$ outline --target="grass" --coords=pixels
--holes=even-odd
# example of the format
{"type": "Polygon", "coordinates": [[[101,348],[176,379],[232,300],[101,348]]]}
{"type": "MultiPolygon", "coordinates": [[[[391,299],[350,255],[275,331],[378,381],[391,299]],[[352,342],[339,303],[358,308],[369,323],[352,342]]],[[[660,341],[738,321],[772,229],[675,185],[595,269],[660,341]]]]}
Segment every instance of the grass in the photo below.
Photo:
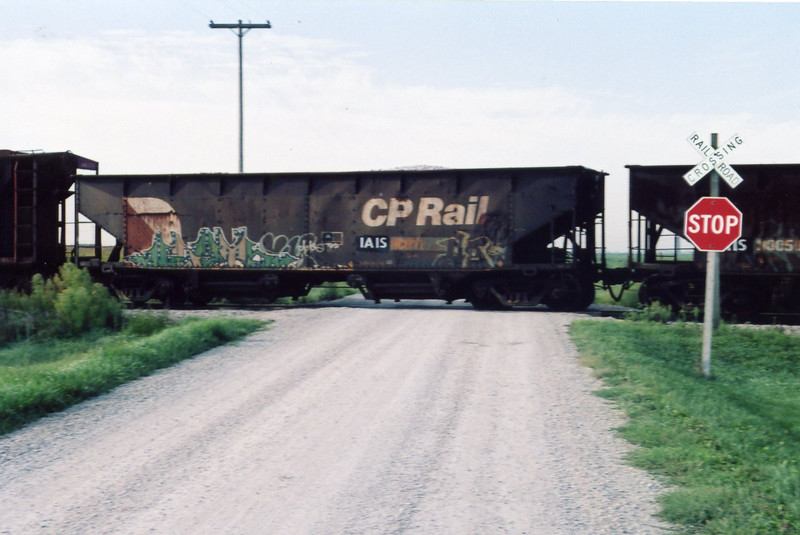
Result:
{"type": "MultiPolygon", "coordinates": [[[[611,291],[618,297],[620,297],[619,301],[614,300],[608,290],[596,290],[594,303],[606,305],[614,305],[630,307],[637,307],[639,303],[638,298],[639,283],[634,283],[631,288],[624,290],[622,285],[611,285],[611,291]]],[[[614,253],[606,252],[606,264],[608,268],[623,268],[628,266],[628,253],[614,253]]]]}
{"type": "Polygon", "coordinates": [[[333,283],[312,288],[306,296],[300,296],[297,300],[287,297],[277,299],[275,303],[282,304],[305,304],[326,301],[331,301],[340,299],[358,292],[357,290],[341,284],[333,283]]]}
{"type": "Polygon", "coordinates": [[[163,316],[142,315],[129,322],[122,332],[111,334],[95,331],[70,339],[52,339],[23,341],[0,348],[0,434],[5,434],[47,414],[61,410],[89,398],[108,391],[121,384],[149,374],[219,345],[238,340],[250,333],[264,327],[265,323],[257,320],[223,318],[205,319],[190,319],[174,325],[163,316]]]}
{"type": "Polygon", "coordinates": [[[724,326],[715,334],[712,361],[713,381],[705,380],[697,370],[701,347],[701,326],[690,324],[661,324],[625,321],[579,321],[572,324],[571,333],[587,365],[593,367],[606,386],[599,394],[614,401],[631,419],[620,431],[624,438],[641,446],[630,455],[630,462],[655,473],[675,488],[661,498],[663,519],[684,527],[688,534],[800,534],[800,339],[774,330],[762,331],[724,326]]]}
{"type": "Polygon", "coordinates": [[[620,296],[620,292],[622,292],[619,301],[614,300],[611,296],[608,290],[596,290],[594,304],[613,305],[635,308],[639,305],[638,292],[641,283],[634,283],[629,289],[623,290],[623,285],[613,285],[611,288],[615,295],[620,296]]]}

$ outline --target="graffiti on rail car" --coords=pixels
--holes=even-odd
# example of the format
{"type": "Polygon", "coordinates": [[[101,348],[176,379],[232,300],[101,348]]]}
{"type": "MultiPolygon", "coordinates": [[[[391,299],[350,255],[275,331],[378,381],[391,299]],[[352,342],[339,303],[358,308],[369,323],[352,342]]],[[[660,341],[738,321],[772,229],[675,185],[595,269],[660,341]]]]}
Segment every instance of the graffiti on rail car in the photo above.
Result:
{"type": "Polygon", "coordinates": [[[506,246],[496,243],[487,236],[473,236],[467,232],[458,230],[454,237],[441,240],[440,244],[445,251],[434,260],[434,266],[450,268],[486,268],[503,267],[506,251],[506,246]]]}
{"type": "Polygon", "coordinates": [[[513,233],[513,225],[509,216],[500,212],[484,214],[483,227],[485,234],[481,235],[474,235],[462,230],[457,230],[454,236],[440,241],[440,245],[446,250],[435,259],[434,265],[439,267],[460,268],[488,268],[502,267],[505,260],[509,241],[513,233]]]}
{"type": "Polygon", "coordinates": [[[292,236],[276,235],[268,231],[257,242],[249,238],[247,226],[232,229],[232,239],[229,241],[224,231],[218,227],[210,228],[204,227],[199,230],[196,241],[185,242],[182,236],[172,230],[169,240],[165,240],[162,231],[156,231],[153,236],[152,245],[147,249],[132,254],[126,258],[127,262],[140,267],[175,268],[264,268],[268,269],[306,267],[318,265],[313,255],[340,248],[342,232],[325,232],[320,240],[315,234],[308,233],[292,236]]]}

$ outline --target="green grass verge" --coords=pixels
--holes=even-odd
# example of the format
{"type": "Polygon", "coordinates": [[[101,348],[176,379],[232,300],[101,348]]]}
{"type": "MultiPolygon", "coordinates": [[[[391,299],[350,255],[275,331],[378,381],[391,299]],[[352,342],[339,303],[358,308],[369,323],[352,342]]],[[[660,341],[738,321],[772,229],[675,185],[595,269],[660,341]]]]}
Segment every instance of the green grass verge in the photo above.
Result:
{"type": "Polygon", "coordinates": [[[256,320],[224,318],[204,319],[190,319],[174,325],[167,325],[162,321],[144,318],[132,323],[135,327],[116,334],[91,333],[71,340],[46,340],[21,342],[0,349],[0,434],[5,434],[49,413],[59,411],[86,399],[108,391],[119,385],[143,376],[219,345],[235,341],[265,326],[264,322],[256,320]]]}
{"type": "Polygon", "coordinates": [[[800,533],[800,350],[800,338],[775,331],[760,331],[723,326],[715,335],[712,356],[713,380],[704,379],[697,369],[701,347],[701,326],[687,324],[665,325],[641,322],[585,320],[573,323],[570,332],[586,364],[593,367],[606,386],[599,394],[614,401],[630,417],[629,423],[619,430],[624,438],[640,446],[630,456],[631,462],[660,476],[676,489],[661,497],[663,519],[685,527],[687,533],[740,535],[800,533]]]}

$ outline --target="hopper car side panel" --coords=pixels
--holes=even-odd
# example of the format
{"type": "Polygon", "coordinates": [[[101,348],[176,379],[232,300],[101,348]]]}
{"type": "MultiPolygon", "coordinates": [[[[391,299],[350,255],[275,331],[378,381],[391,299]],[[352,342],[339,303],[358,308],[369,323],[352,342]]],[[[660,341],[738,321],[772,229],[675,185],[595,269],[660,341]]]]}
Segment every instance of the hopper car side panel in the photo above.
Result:
{"type": "Polygon", "coordinates": [[[92,266],[107,282],[134,299],[171,296],[178,300],[187,297],[202,300],[210,296],[260,293],[269,297],[302,294],[321,281],[347,281],[373,299],[419,297],[451,299],[468,298],[477,306],[548,301],[553,307],[581,308],[588,304],[599,271],[595,254],[597,225],[602,225],[604,174],[583,167],[359,172],[347,173],[214,174],[81,177],[79,210],[124,243],[120,262],[92,266]]]}

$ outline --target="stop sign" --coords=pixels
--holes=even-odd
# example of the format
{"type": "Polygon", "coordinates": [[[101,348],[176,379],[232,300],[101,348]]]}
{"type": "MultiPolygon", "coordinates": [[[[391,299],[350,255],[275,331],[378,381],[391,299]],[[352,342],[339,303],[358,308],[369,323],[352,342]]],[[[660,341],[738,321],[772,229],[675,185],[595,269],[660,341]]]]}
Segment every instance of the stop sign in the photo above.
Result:
{"type": "Polygon", "coordinates": [[[742,233],[742,214],[726,197],[703,197],[687,210],[685,217],[684,233],[686,238],[693,243],[699,251],[723,251],[738,240],[742,233]]]}

